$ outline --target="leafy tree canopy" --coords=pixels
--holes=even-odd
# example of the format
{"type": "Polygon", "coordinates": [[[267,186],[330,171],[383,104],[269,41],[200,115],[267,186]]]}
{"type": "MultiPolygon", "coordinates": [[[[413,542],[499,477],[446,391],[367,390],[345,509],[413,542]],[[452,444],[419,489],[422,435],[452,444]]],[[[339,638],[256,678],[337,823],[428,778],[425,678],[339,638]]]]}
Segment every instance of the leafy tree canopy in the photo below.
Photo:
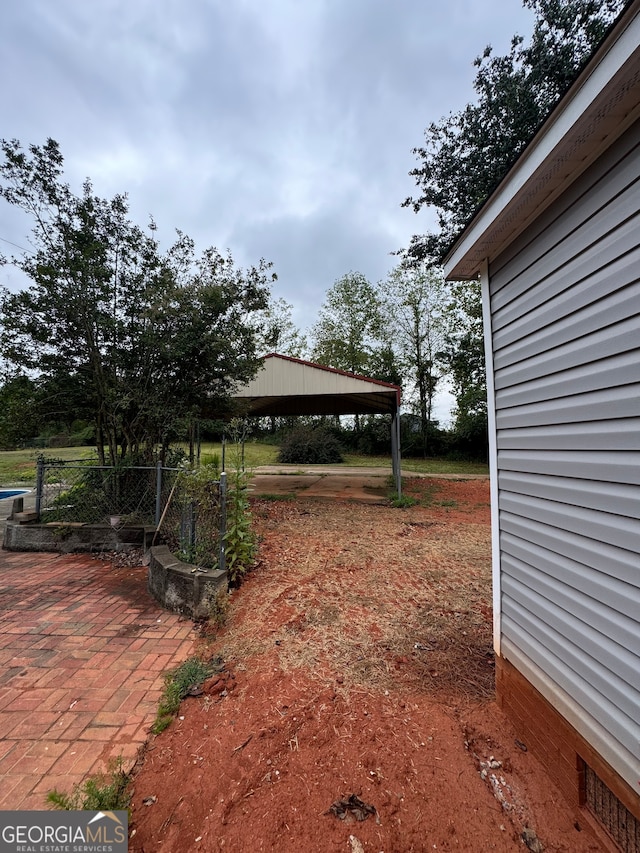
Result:
{"type": "Polygon", "coordinates": [[[321,364],[354,373],[367,375],[375,352],[381,336],[382,318],[379,301],[375,289],[362,273],[351,272],[338,279],[327,292],[325,301],[319,312],[319,319],[312,329],[313,346],[312,359],[321,364]]]}
{"type": "Polygon", "coordinates": [[[475,61],[477,71],[474,83],[478,101],[429,125],[425,132],[425,144],[413,150],[420,164],[411,172],[419,193],[403,202],[417,212],[426,206],[436,209],[439,231],[422,236],[414,236],[406,252],[408,259],[440,262],[465,224],[502,178],[588,59],[623,6],[625,0],[523,0],[523,5],[533,10],[535,17],[533,34],[528,42],[521,36],[513,36],[509,53],[504,56],[495,56],[490,46],[475,61]]]}
{"type": "Polygon", "coordinates": [[[380,298],[387,320],[391,343],[404,379],[404,385],[419,417],[424,451],[426,454],[428,429],[432,419],[433,403],[437,388],[445,372],[445,365],[442,354],[450,315],[447,309],[450,295],[440,270],[427,265],[401,263],[390,272],[386,280],[379,283],[380,298]]]}
{"type": "Polygon", "coordinates": [[[96,427],[96,445],[103,460],[105,444],[112,463],[131,452],[151,456],[156,445],[166,446],[175,423],[186,414],[217,414],[227,403],[235,384],[250,380],[259,366],[252,316],[268,307],[270,265],[263,261],[247,270],[237,269],[232,258],[211,247],[198,256],[192,239],[180,232],[170,250],[161,253],[152,221],[147,232],[129,220],[126,195],[103,199],[96,196],[88,179],[78,195],[63,180],[63,158],[57,143],[50,139],[42,146],[32,145],[25,151],[17,140],[1,142],[0,197],[32,217],[32,251],[10,260],[30,277],[33,286],[18,293],[3,293],[0,305],[0,332],[3,355],[14,368],[38,377],[43,384],[56,389],[55,407],[77,405],[80,399],[90,411],[96,427]]]}
{"type": "Polygon", "coordinates": [[[274,353],[300,358],[304,358],[307,351],[307,340],[305,334],[297,327],[292,318],[293,306],[282,298],[271,299],[266,309],[257,313],[255,317],[255,323],[258,347],[263,354],[274,353]]]}

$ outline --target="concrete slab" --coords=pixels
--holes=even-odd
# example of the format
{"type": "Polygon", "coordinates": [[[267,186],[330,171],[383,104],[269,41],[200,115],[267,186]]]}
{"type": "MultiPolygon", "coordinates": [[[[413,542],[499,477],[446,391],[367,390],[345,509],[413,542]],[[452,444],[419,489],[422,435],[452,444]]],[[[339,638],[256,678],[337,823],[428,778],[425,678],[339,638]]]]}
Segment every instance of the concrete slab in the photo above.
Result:
{"type": "Polygon", "coordinates": [[[361,501],[369,503],[384,503],[393,487],[387,482],[392,472],[376,469],[356,469],[352,472],[330,470],[319,470],[309,473],[308,469],[279,470],[270,465],[271,470],[267,471],[261,467],[253,476],[251,482],[251,491],[254,496],[295,494],[307,498],[318,498],[361,501]]]}
{"type": "MultiPolygon", "coordinates": [[[[384,503],[394,488],[390,480],[392,473],[391,467],[370,468],[338,466],[319,466],[272,465],[258,467],[252,476],[251,487],[253,496],[294,494],[303,497],[361,501],[369,503],[384,503]]],[[[427,474],[404,471],[403,477],[457,479],[488,479],[488,474],[427,474]]]]}

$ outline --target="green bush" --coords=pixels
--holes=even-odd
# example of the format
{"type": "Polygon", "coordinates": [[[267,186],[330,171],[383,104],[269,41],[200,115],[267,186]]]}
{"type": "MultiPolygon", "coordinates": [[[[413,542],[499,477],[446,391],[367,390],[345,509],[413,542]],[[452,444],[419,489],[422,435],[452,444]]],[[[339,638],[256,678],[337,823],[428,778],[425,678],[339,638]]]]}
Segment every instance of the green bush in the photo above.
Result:
{"type": "Polygon", "coordinates": [[[63,810],[127,810],[130,800],[130,776],[124,772],[122,757],[111,760],[107,773],[94,776],[75,786],[70,794],[53,789],[47,793],[46,801],[56,809],[63,810]]]}
{"type": "Polygon", "coordinates": [[[311,428],[303,426],[295,429],[285,436],[281,445],[278,460],[282,463],[307,464],[333,464],[343,462],[342,448],[333,434],[324,428],[311,428]]]}
{"type": "Polygon", "coordinates": [[[257,539],[252,527],[252,519],[248,494],[248,486],[249,474],[236,466],[229,479],[227,495],[227,511],[225,539],[225,565],[230,585],[235,587],[239,586],[242,576],[254,565],[257,546],[257,539]]]}

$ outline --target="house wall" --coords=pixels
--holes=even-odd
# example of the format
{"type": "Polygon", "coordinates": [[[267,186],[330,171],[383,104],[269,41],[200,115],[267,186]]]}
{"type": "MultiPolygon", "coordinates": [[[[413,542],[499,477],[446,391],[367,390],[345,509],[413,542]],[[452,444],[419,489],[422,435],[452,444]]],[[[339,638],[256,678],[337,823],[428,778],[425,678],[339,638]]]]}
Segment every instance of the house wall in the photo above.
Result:
{"type": "Polygon", "coordinates": [[[506,667],[521,674],[619,779],[622,791],[640,793],[640,124],[636,123],[509,247],[489,265],[490,321],[493,350],[499,523],[500,613],[500,653],[506,667]]]}

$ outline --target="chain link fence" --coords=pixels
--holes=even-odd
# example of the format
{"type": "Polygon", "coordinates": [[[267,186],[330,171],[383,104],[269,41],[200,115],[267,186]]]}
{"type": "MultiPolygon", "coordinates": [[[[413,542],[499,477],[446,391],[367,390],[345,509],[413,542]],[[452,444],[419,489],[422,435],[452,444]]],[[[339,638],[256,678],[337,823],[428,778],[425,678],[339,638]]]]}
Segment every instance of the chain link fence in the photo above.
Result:
{"type": "Polygon", "coordinates": [[[197,471],[185,472],[178,478],[168,498],[157,527],[162,540],[179,559],[208,569],[225,567],[225,543],[227,504],[226,474],[221,474],[218,481],[202,476],[197,471]]]}
{"type": "Polygon", "coordinates": [[[225,568],[224,547],[226,527],[226,478],[223,473],[217,481],[206,473],[158,466],[99,466],[86,461],[64,461],[40,459],[37,467],[36,511],[41,522],[94,524],[107,523],[117,528],[127,525],[156,526],[158,534],[157,541],[166,544],[181,560],[207,568],[225,568]]]}
{"type": "Polygon", "coordinates": [[[154,525],[159,519],[161,509],[178,475],[178,469],[165,468],[161,466],[100,466],[81,460],[68,462],[42,459],[38,461],[36,493],[36,510],[42,522],[57,521],[71,523],[100,523],[154,525]]]}

